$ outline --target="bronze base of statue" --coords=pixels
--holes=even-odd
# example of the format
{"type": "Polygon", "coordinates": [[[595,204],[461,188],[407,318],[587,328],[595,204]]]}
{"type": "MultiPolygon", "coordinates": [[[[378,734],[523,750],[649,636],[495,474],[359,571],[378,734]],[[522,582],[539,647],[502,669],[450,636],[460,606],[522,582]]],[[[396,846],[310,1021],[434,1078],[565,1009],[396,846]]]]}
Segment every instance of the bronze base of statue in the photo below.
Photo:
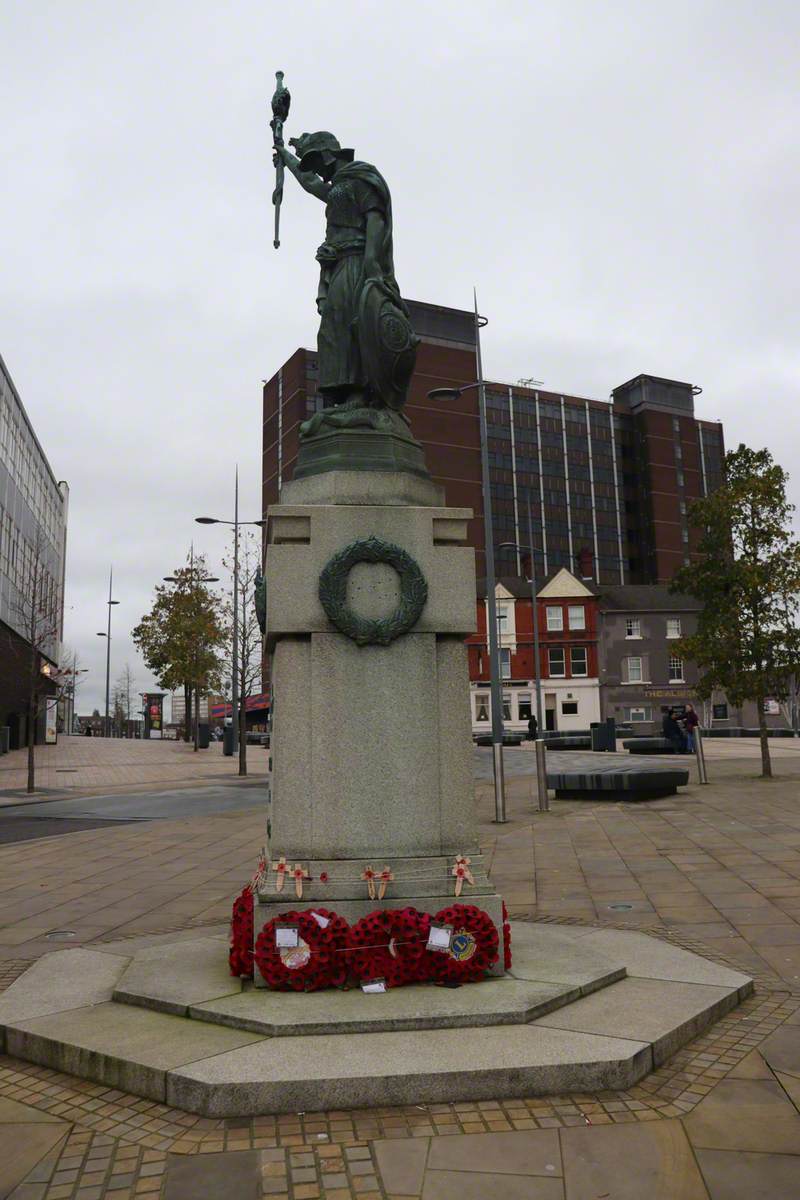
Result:
{"type": "Polygon", "coordinates": [[[342,405],[316,413],[300,426],[300,446],[293,478],[298,479],[333,470],[405,472],[429,479],[422,447],[411,434],[406,418],[401,414],[386,408],[342,405]]]}

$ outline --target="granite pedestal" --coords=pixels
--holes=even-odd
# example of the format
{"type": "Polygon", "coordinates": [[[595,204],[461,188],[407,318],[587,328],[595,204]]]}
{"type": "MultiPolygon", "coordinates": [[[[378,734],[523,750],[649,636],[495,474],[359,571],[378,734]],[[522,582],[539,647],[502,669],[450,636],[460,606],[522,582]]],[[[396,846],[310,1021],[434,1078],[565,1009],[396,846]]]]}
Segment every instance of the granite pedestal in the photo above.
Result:
{"type": "MultiPolygon", "coordinates": [[[[473,884],[466,884],[460,901],[484,909],[502,933],[502,901],[489,881],[477,844],[465,636],[476,629],[474,552],[468,542],[469,510],[444,507],[440,489],[423,477],[401,473],[333,471],[294,481],[283,488],[281,503],[270,508],[266,562],[268,648],[272,654],[274,708],[272,738],[273,775],[267,837],[269,869],[257,895],[255,937],[267,920],[295,907],[323,906],[352,922],[380,907],[414,907],[433,914],[454,901],[456,856],[469,856],[473,884]],[[416,563],[427,585],[427,598],[413,627],[385,644],[359,644],[329,619],[319,594],[320,575],[334,557],[350,544],[370,538],[400,548],[416,563]],[[388,868],[392,876],[383,899],[371,896],[363,873],[388,868]],[[280,860],[304,873],[302,898],[297,898],[291,877],[278,888],[280,860]]],[[[401,580],[395,568],[381,561],[356,564],[347,575],[346,604],[357,617],[377,622],[390,616],[401,602],[401,580]]]]}

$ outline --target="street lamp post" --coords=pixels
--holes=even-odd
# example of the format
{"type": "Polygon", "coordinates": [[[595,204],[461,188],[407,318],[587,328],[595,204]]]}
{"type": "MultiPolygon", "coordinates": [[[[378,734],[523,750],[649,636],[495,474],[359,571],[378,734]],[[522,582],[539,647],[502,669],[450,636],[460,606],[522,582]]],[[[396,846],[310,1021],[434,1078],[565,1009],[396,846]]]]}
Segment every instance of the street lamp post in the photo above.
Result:
{"type": "Polygon", "coordinates": [[[239,595],[239,528],[243,525],[250,525],[262,527],[267,523],[263,520],[247,521],[239,521],[238,484],[238,465],[235,474],[235,497],[233,521],[210,517],[196,517],[195,522],[206,525],[219,524],[232,526],[234,530],[233,610],[232,681],[231,693],[233,722],[233,750],[235,754],[239,748],[240,733],[239,729],[240,715],[239,709],[240,703],[239,688],[238,667],[239,633],[238,607],[239,595]]]}
{"type": "Polygon", "coordinates": [[[530,500],[528,495],[527,504],[527,517],[529,541],[529,546],[523,546],[513,542],[506,542],[499,544],[498,549],[513,549],[521,553],[530,552],[530,557],[532,614],[534,658],[534,670],[537,724],[540,738],[543,733],[543,720],[541,685],[541,669],[538,621],[537,588],[535,561],[535,556],[542,552],[533,546],[532,518],[530,500]]]}
{"type": "Polygon", "coordinates": [[[457,398],[464,392],[473,388],[478,388],[479,408],[486,578],[487,631],[489,655],[494,786],[495,798],[495,822],[506,823],[506,812],[503,751],[503,717],[496,606],[492,508],[489,466],[485,391],[479,330],[488,322],[479,316],[476,296],[474,297],[474,316],[477,381],[460,387],[434,389],[428,392],[428,399],[457,398]]]}
{"type": "Polygon", "coordinates": [[[113,571],[112,565],[109,576],[109,586],[107,632],[98,632],[97,636],[107,638],[106,667],[105,709],[104,728],[104,737],[110,737],[109,714],[110,690],[110,662],[111,640],[111,607],[121,602],[112,599],[113,571]]]}

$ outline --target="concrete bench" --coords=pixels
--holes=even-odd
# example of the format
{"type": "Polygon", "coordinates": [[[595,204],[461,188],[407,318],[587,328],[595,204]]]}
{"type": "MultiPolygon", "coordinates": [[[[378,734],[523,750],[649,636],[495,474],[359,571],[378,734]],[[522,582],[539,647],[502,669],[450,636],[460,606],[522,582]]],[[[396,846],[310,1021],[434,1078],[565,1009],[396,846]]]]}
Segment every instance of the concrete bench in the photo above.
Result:
{"type": "MultiPolygon", "coordinates": [[[[517,747],[521,745],[523,741],[527,739],[527,733],[520,731],[505,731],[503,735],[503,746],[508,747],[517,747]]],[[[493,744],[492,733],[482,733],[473,736],[474,743],[478,746],[489,746],[493,744]]]]}
{"type": "Polygon", "coordinates": [[[545,733],[544,738],[547,749],[556,751],[567,750],[591,750],[592,746],[590,736],[577,735],[571,736],[568,735],[555,738],[551,738],[545,733]]]}
{"type": "Polygon", "coordinates": [[[587,755],[581,759],[548,753],[547,770],[548,787],[555,789],[557,799],[580,799],[642,801],[672,795],[689,781],[689,770],[685,767],[640,763],[634,763],[620,755],[587,755]],[[598,759],[607,759],[602,764],[598,759]]]}
{"type": "Polygon", "coordinates": [[[662,737],[646,737],[642,736],[623,741],[622,746],[631,753],[647,755],[652,754],[674,754],[679,753],[672,742],[662,737]]]}

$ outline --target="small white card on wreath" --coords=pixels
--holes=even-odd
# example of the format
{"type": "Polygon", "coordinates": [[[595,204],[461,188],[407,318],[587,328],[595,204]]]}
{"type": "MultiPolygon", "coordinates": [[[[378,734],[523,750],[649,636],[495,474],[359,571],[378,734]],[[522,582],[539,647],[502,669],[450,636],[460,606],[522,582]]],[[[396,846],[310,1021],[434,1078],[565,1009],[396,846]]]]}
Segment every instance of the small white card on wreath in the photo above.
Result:
{"type": "Polygon", "coordinates": [[[294,925],[275,926],[275,944],[277,949],[289,949],[298,947],[299,941],[299,928],[294,925]]]}
{"type": "Polygon", "coordinates": [[[384,978],[377,978],[375,979],[363,981],[361,985],[362,991],[366,994],[386,993],[386,983],[384,978]]]}
{"type": "Polygon", "coordinates": [[[446,953],[450,951],[452,943],[453,929],[452,925],[446,925],[431,923],[429,930],[429,935],[427,945],[427,949],[435,952],[446,953]]]}

